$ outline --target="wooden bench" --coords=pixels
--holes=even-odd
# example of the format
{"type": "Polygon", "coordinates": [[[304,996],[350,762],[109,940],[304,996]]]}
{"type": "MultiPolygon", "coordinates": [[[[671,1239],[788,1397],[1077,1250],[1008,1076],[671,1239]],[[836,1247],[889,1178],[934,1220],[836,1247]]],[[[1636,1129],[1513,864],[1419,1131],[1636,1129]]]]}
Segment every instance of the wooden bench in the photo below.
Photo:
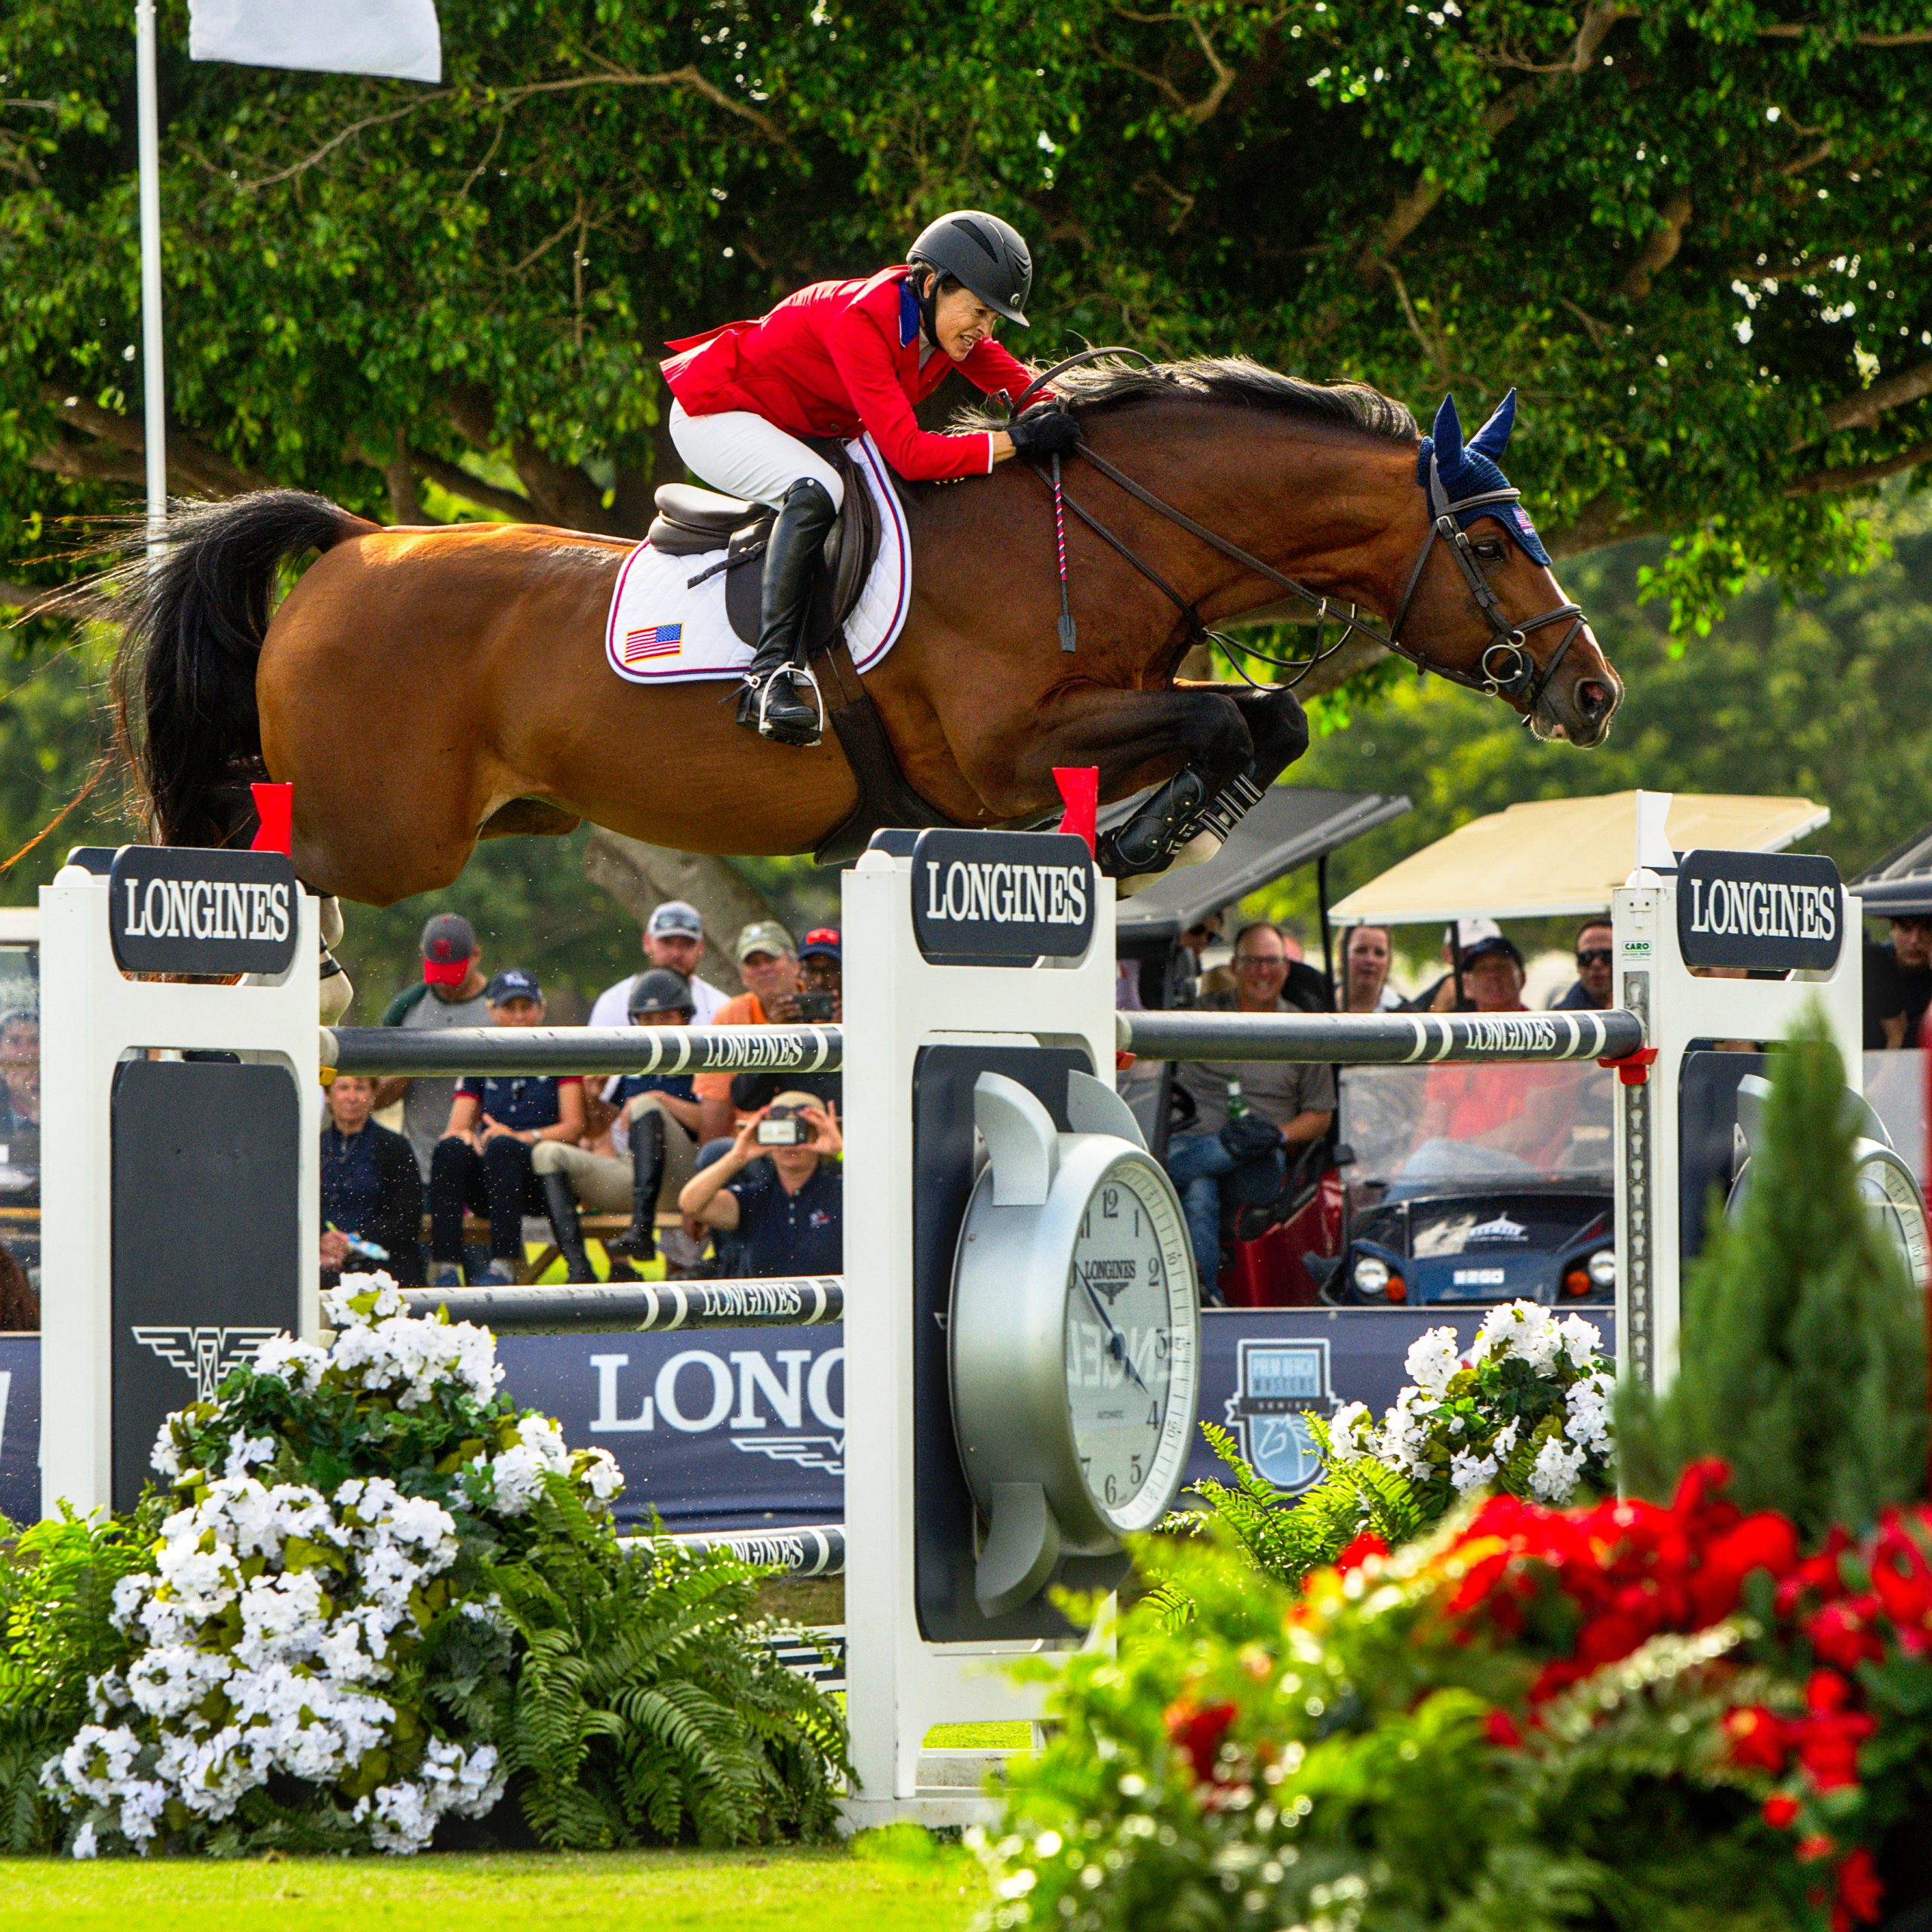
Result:
{"type": "MultiPolygon", "coordinates": [[[[585,1240],[601,1241],[619,1234],[631,1224],[629,1213],[596,1214],[581,1213],[579,1223],[585,1240]]],[[[518,1285],[530,1285],[540,1279],[560,1257],[560,1250],[552,1239],[533,1258],[526,1254],[517,1266],[518,1285]]],[[[465,1247],[487,1247],[489,1238],[488,1220],[466,1213],[462,1228],[465,1247]]],[[[663,1272],[661,1257],[645,1264],[629,1264],[645,1278],[657,1278],[663,1272]]],[[[677,1216],[660,1214],[657,1223],[660,1229],[678,1226],[677,1216]]],[[[421,1220],[421,1235],[426,1246],[430,1229],[430,1218],[426,1212],[421,1220]]]]}

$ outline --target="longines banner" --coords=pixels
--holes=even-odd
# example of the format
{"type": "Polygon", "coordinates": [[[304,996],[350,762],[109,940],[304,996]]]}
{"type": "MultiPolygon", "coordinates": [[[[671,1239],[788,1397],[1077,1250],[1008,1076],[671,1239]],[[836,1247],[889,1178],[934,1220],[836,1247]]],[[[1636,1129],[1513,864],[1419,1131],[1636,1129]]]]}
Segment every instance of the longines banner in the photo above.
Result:
{"type": "Polygon", "coordinates": [[[279,975],[292,964],[296,946],[297,881],[289,857],[278,852],[130,845],[119,850],[110,873],[109,930],[115,960],[124,971],[217,977],[241,974],[279,975]]]}
{"type": "MultiPolygon", "coordinates": [[[[845,1401],[841,1328],[830,1327],[500,1338],[506,1391],[518,1404],[557,1417],[571,1444],[611,1449],[626,1480],[616,1512],[626,1529],[647,1527],[654,1510],[671,1531],[747,1531],[842,1520],[845,1401]]],[[[1319,1469],[1309,1419],[1328,1417],[1340,1404],[1361,1400],[1380,1414],[1405,1382],[1405,1353],[1425,1328],[1449,1324],[1466,1348],[1484,1311],[1300,1309],[1213,1311],[1204,1318],[1201,1417],[1231,1431],[1244,1456],[1273,1483],[1292,1493],[1309,1486],[1319,1469]]],[[[38,1337],[0,1335],[0,1513],[29,1521],[38,1514],[38,1337]]],[[[173,1402],[186,1403],[252,1340],[243,1330],[180,1331],[182,1350],[171,1351],[173,1402]]],[[[1203,1439],[1195,1441],[1189,1480],[1226,1475],[1203,1439]]],[[[1614,1311],[1592,1306],[1583,1310],[1614,1353],[1614,1311]]]]}
{"type": "Polygon", "coordinates": [[[912,849],[914,933],[922,955],[933,964],[1026,966],[1038,958],[1078,958],[1087,953],[1094,930],[1094,864],[1084,840],[1072,835],[976,832],[942,829],[923,832],[912,849]]]}
{"type": "Polygon", "coordinates": [[[1694,850],[1683,856],[1678,876],[1678,939],[1682,957],[1691,966],[1740,968],[1759,971],[1829,970],[1837,964],[1844,942],[1843,898],[1837,866],[1828,856],[1694,850]]]}

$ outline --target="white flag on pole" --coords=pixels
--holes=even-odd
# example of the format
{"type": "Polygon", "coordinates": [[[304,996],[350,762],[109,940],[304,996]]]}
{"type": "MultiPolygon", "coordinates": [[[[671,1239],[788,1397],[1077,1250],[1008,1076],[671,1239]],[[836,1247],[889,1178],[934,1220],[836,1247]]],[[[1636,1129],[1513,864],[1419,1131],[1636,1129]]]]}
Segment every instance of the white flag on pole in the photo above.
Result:
{"type": "Polygon", "coordinates": [[[371,75],[435,83],[441,79],[441,34],[433,0],[190,0],[190,55],[194,60],[325,72],[371,75]]]}

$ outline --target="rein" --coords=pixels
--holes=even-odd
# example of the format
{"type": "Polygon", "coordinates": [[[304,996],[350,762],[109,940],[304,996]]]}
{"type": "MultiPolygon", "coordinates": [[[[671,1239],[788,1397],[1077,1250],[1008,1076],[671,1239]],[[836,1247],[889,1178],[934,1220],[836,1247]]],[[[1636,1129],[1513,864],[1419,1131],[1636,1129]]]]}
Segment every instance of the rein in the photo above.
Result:
{"type": "MultiPolygon", "coordinates": [[[[1172,602],[1186,626],[1190,645],[1217,641],[1246,681],[1257,684],[1237,660],[1238,653],[1297,673],[1285,683],[1291,689],[1358,633],[1417,666],[1460,685],[1521,705],[1526,724],[1583,626],[1581,608],[1568,601],[1512,626],[1504,612],[1459,518],[1464,514],[1521,500],[1514,487],[1451,500],[1444,489],[1432,451],[1426,487],[1432,512],[1431,528],[1409,571],[1393,622],[1386,632],[1352,603],[1345,616],[1332,608],[1333,600],[1284,574],[1161,499],[1095,452],[1083,435],[1075,451],[1107,480],[1177,528],[1314,609],[1317,628],[1316,650],[1306,660],[1280,660],[1211,629],[1202,622],[1195,605],[1062,488],[1057,459],[1051,476],[1031,464],[1054,494],[1057,520],[1063,504],[1172,602]],[[1492,636],[1473,673],[1436,663],[1401,640],[1402,627],[1437,541],[1446,543],[1492,636]],[[1567,620],[1569,626],[1546,664],[1538,666],[1526,647],[1529,632],[1567,620]],[[1332,615],[1343,626],[1336,641],[1323,649],[1321,635],[1332,615]]],[[[1016,415],[1056,377],[1071,368],[1107,355],[1130,355],[1152,368],[1151,358],[1131,349],[1094,348],[1064,359],[1030,383],[1014,406],[1016,415]]],[[[1062,619],[1061,648],[1069,648],[1070,619],[1062,619]]],[[[1060,546],[1063,598],[1066,592],[1063,537],[1060,546]]]]}

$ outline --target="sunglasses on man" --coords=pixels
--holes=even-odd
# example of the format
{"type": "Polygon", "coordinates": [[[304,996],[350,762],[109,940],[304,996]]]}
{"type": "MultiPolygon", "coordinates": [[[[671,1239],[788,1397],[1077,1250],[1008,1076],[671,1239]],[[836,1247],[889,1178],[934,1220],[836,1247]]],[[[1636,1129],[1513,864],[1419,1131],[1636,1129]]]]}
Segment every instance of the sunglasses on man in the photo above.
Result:
{"type": "Polygon", "coordinates": [[[1613,955],[1610,948],[1592,948],[1577,950],[1576,955],[1578,967],[1606,964],[1611,962],[1613,955]]]}

